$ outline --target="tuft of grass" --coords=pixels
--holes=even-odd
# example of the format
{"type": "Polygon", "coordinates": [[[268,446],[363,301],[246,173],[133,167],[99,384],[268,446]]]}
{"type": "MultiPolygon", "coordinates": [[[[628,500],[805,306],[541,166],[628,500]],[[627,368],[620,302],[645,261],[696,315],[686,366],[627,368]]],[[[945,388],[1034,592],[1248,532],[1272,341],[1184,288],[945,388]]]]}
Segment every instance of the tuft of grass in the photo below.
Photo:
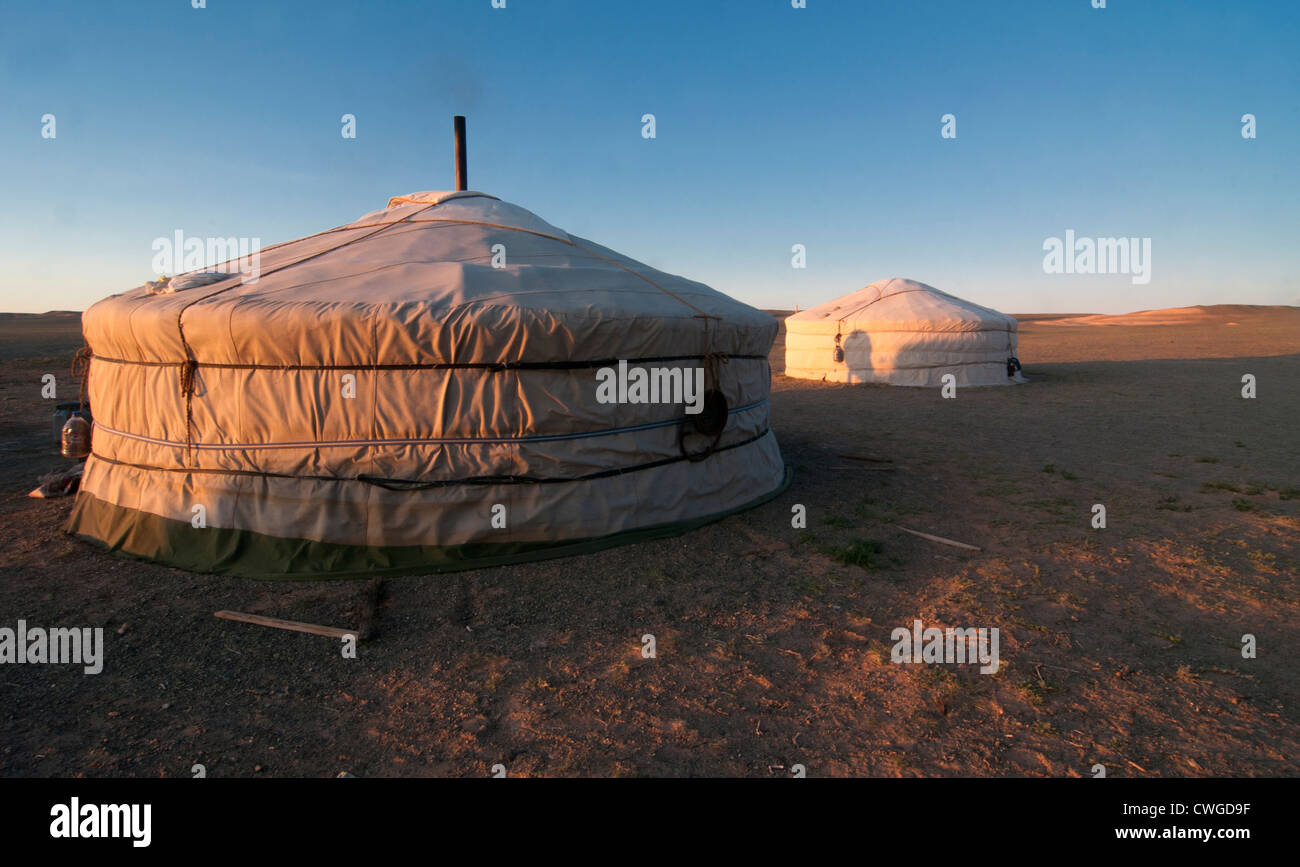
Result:
{"type": "Polygon", "coordinates": [[[1202,484],[1201,491],[1207,493],[1217,490],[1222,490],[1237,493],[1241,492],[1240,488],[1230,483],[1222,482],[1206,482],[1202,484]]]}
{"type": "Polygon", "coordinates": [[[1216,464],[1220,462],[1219,458],[1210,456],[1201,456],[1203,457],[1198,457],[1194,460],[1199,463],[1205,463],[1216,464]]]}
{"type": "Polygon", "coordinates": [[[1286,487],[1288,488],[1278,489],[1279,499],[1286,500],[1300,499],[1300,488],[1294,487],[1286,487]]]}
{"type": "Polygon", "coordinates": [[[1022,505],[1054,515],[1062,515],[1069,514],[1078,508],[1076,501],[1065,497],[1058,497],[1048,500],[1032,500],[1022,505]]]}
{"type": "Polygon", "coordinates": [[[846,546],[840,547],[830,547],[823,549],[826,554],[844,565],[853,565],[865,569],[871,568],[875,563],[875,558],[883,549],[883,545],[878,541],[870,539],[858,539],[846,546]]]}
{"type": "Polygon", "coordinates": [[[827,584],[810,578],[802,577],[798,577],[792,579],[789,583],[789,587],[801,594],[817,597],[823,596],[827,590],[827,584]]]}
{"type": "Polygon", "coordinates": [[[1223,564],[1213,552],[1199,548],[1193,548],[1189,554],[1189,559],[1194,563],[1200,566],[1212,569],[1219,569],[1223,567],[1223,564]]]}
{"type": "Polygon", "coordinates": [[[1041,706],[1049,693],[1055,691],[1055,685],[1045,681],[1020,681],[1013,684],[1011,688],[1025,701],[1032,706],[1041,706]]]}
{"type": "Polygon", "coordinates": [[[1258,507],[1246,499],[1238,497],[1232,500],[1232,505],[1236,510],[1244,512],[1257,511],[1258,507]]]}
{"type": "Polygon", "coordinates": [[[1047,473],[1055,473],[1057,468],[1052,464],[1047,464],[1042,468],[1042,472],[1047,473]]]}
{"type": "Polygon", "coordinates": [[[1251,550],[1246,553],[1247,558],[1256,564],[1260,569],[1272,571],[1275,568],[1277,559],[1275,554],[1258,550],[1251,550]]]}
{"type": "Polygon", "coordinates": [[[1066,471],[1061,471],[1060,475],[1063,478],[1070,481],[1078,480],[1078,476],[1070,472],[1066,471]]]}

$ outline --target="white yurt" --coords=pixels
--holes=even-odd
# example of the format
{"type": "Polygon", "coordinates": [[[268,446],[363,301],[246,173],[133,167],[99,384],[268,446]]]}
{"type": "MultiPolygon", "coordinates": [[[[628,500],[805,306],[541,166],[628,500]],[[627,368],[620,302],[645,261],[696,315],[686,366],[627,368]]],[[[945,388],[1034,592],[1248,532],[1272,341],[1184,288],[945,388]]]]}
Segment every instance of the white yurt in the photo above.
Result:
{"type": "Polygon", "coordinates": [[[262,250],[254,274],[223,268],[147,285],[104,299],[84,313],[83,330],[91,354],[88,388],[94,415],[93,445],[68,531],[121,554],[197,571],[269,578],[304,578],[450,571],[595,550],[609,545],[678,533],[773,498],[789,481],[769,420],[769,354],[777,320],[702,284],[669,275],[556,227],[523,208],[476,191],[405,194],[348,225],[262,250]],[[646,391],[626,382],[675,369],[683,386],[646,391]],[[620,384],[602,398],[597,389],[616,371],[620,384]]]}
{"type": "Polygon", "coordinates": [[[1017,319],[915,281],[896,278],[875,283],[858,291],[786,317],[785,374],[791,377],[849,383],[882,383],[901,386],[941,386],[945,374],[952,374],[957,386],[1002,385],[1023,381],[1017,356],[1017,319]]]}

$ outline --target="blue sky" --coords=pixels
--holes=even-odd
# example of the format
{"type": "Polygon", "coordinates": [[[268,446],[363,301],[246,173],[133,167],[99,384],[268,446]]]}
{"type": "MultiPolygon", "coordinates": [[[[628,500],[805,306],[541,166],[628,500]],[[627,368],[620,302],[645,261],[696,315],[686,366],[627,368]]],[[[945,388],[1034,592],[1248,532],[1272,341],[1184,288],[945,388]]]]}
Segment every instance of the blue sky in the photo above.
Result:
{"type": "Polygon", "coordinates": [[[1087,0],[855,0],[717,2],[508,0],[504,11],[483,0],[348,3],[212,0],[196,11],[188,0],[59,3],[8,4],[0,46],[0,311],[76,310],[152,277],[153,239],[173,235],[258,237],[264,246],[342,224],[383,206],[390,194],[452,187],[450,116],[469,117],[470,186],[525,206],[555,225],[762,307],[811,306],[888,276],[910,277],[1007,312],[1112,312],[1203,303],[1300,304],[1300,3],[1250,0],[1111,0],[1099,11],[1087,0]],[[1151,281],[1135,286],[1128,275],[1046,274],[1042,243],[1071,229],[1079,236],[1152,238],[1151,281]],[[957,116],[957,138],[940,137],[942,114],[957,116]],[[357,116],[357,138],[339,135],[344,113],[357,116]],[[1243,139],[1241,116],[1256,115],[1257,139],[1243,139]],[[806,245],[807,268],[791,268],[793,244],[806,245]],[[657,138],[643,139],[641,116],[656,115],[657,138]],[[41,138],[41,117],[56,116],[57,138],[41,138]]]}

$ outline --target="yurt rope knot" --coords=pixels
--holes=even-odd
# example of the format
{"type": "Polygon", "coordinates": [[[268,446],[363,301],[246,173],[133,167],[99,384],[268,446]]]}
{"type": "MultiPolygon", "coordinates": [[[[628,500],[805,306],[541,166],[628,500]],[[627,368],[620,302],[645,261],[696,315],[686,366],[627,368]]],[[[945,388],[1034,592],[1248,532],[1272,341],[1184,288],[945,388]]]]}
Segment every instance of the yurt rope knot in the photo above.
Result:
{"type": "Polygon", "coordinates": [[[186,430],[186,458],[192,461],[193,451],[193,432],[192,401],[197,375],[198,362],[190,356],[180,367],[180,388],[185,400],[186,430]]]}
{"type": "Polygon", "coordinates": [[[704,354],[703,359],[705,370],[706,384],[711,382],[715,388],[720,384],[721,378],[721,365],[730,363],[730,356],[724,353],[709,352],[704,354]]]}
{"type": "Polygon", "coordinates": [[[180,387],[183,395],[187,397],[193,396],[194,386],[198,364],[195,359],[191,358],[181,364],[180,371],[180,387]]]}

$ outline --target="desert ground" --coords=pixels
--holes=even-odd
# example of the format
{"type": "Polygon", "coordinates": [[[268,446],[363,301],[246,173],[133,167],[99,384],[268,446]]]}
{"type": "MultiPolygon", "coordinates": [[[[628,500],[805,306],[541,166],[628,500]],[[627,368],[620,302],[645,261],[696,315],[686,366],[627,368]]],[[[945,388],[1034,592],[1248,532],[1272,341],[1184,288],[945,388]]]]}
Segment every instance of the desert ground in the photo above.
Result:
{"type": "Polygon", "coordinates": [[[335,639],[218,620],[212,612],[225,608],[351,628],[365,603],[367,582],[274,583],[199,575],[108,556],[62,534],[71,499],[27,499],[41,473],[70,464],[57,453],[40,375],[58,375],[61,400],[76,398],[67,369],[80,340],[76,315],[0,318],[0,624],[104,627],[107,644],[104,672],[86,677],[79,666],[0,665],[0,776],[188,776],[197,762],[212,776],[487,776],[498,763],[512,776],[786,776],[799,763],[809,776],[1089,776],[1097,763],[1112,777],[1295,775],[1300,769],[1300,590],[1300,307],[1221,306],[1118,316],[1023,315],[1019,355],[1030,383],[1009,388],[968,389],[945,401],[936,390],[818,384],[781,376],[781,340],[773,349],[773,425],[795,477],[789,491],[766,505],[677,538],[522,566],[385,581],[376,637],[345,660],[335,639]],[[1002,667],[988,676],[971,666],[893,664],[890,631],[920,618],[926,626],[999,627],[1002,667]],[[904,533],[900,526],[967,542],[980,552],[947,547],[904,533]],[[657,636],[657,657],[641,657],[641,635],[657,636]],[[791,527],[793,505],[807,506],[808,528],[791,527]],[[1106,505],[1107,528],[1091,527],[1093,504],[1106,505]],[[1241,397],[1243,374],[1256,377],[1257,398],[1241,397]],[[1257,658],[1242,658],[1244,634],[1256,637],[1257,658]]]}

